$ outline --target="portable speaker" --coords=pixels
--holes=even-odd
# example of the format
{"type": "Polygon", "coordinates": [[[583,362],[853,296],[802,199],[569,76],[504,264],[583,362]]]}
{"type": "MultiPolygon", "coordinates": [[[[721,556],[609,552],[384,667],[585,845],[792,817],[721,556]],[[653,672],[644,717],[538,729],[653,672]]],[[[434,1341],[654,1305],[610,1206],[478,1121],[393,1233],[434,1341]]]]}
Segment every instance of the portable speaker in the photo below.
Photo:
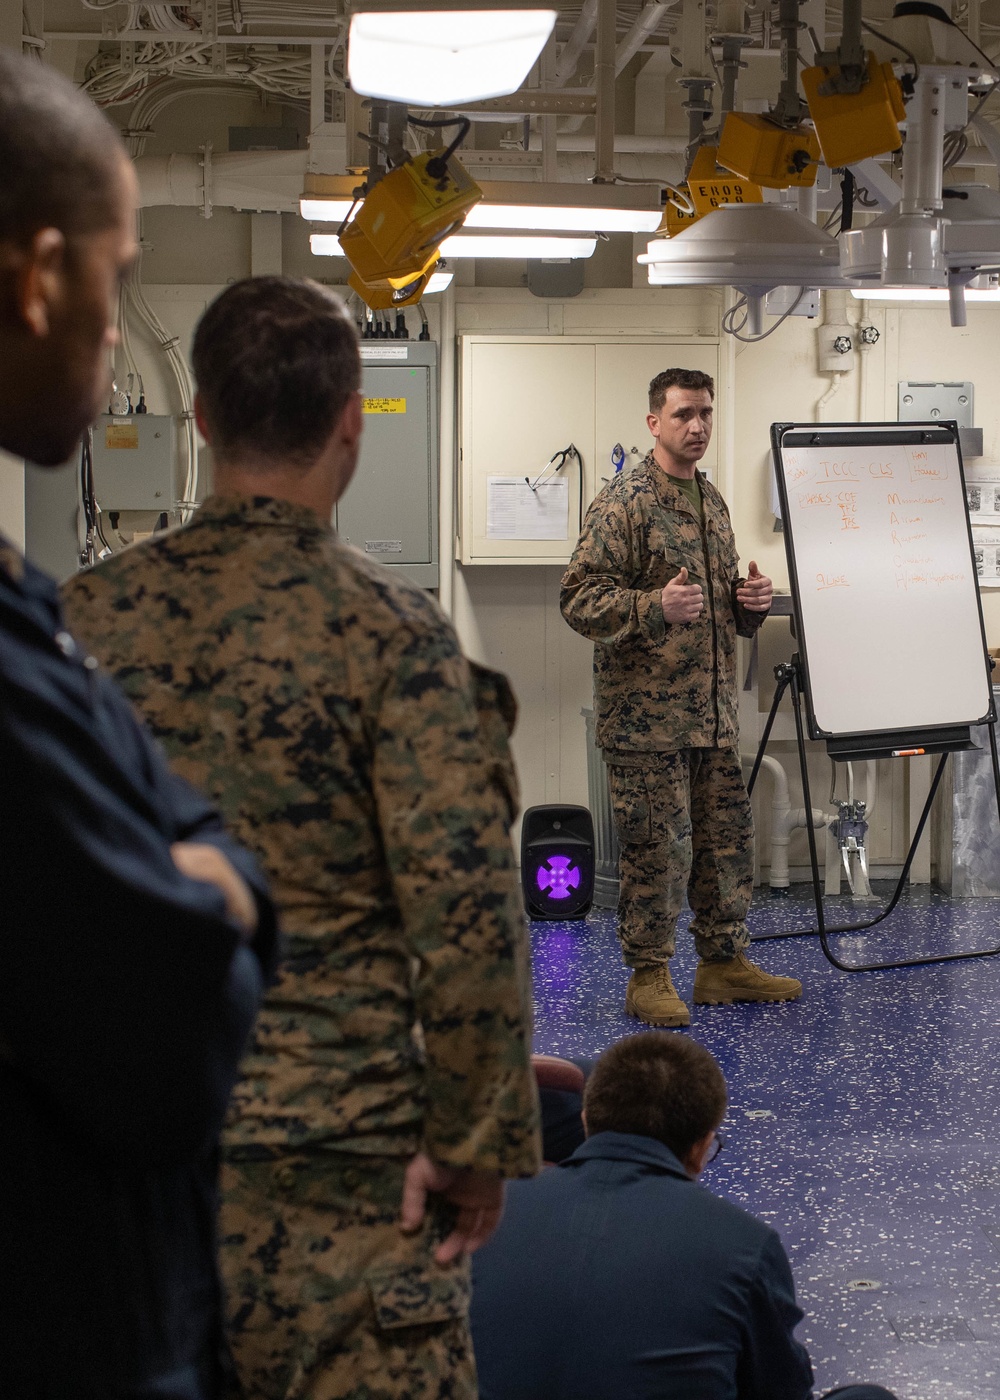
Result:
{"type": "Polygon", "coordinates": [[[584,918],[591,907],[594,883],[594,830],[590,812],[586,807],[554,804],[530,807],[524,814],[521,837],[521,872],[524,903],[531,919],[571,920],[584,918]]]}

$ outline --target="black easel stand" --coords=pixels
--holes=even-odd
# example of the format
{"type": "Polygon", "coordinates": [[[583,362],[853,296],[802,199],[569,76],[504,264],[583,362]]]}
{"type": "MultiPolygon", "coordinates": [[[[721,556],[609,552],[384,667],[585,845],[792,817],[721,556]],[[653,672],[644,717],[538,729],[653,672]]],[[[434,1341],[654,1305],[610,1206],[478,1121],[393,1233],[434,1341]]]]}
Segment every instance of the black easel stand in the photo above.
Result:
{"type": "MultiPolygon", "coordinates": [[[[861,972],[918,966],[990,956],[1000,954],[1000,944],[990,949],[889,962],[847,964],[834,955],[827,940],[830,935],[864,932],[885,920],[894,911],[904,888],[940,782],[948,755],[946,750],[940,758],[895,890],[886,909],[873,919],[864,923],[826,928],[815,831],[810,820],[807,824],[807,830],[817,927],[784,933],[761,935],[755,942],[818,934],[825,957],[837,968],[846,972],[861,972]]],[[[774,673],[778,683],[748,783],[748,793],[752,793],[781,698],[787,688],[791,693],[805,811],[808,815],[812,810],[801,708],[801,664],[796,654],[790,662],[777,666],[774,673]]],[[[1000,819],[1000,768],[995,723],[991,721],[987,724],[998,813],[1000,819]]]]}

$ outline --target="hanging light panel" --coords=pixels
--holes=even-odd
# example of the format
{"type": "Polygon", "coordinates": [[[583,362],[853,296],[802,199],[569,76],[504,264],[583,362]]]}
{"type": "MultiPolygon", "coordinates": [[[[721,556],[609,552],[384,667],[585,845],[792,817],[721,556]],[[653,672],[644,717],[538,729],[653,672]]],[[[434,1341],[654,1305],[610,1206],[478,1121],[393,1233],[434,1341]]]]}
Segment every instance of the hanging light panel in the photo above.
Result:
{"type": "Polygon", "coordinates": [[[420,107],[451,106],[511,93],[522,84],[553,30],[557,10],[509,5],[501,9],[442,4],[419,9],[400,0],[361,0],[353,6],[348,39],[348,74],[352,89],[357,93],[420,107]]]}

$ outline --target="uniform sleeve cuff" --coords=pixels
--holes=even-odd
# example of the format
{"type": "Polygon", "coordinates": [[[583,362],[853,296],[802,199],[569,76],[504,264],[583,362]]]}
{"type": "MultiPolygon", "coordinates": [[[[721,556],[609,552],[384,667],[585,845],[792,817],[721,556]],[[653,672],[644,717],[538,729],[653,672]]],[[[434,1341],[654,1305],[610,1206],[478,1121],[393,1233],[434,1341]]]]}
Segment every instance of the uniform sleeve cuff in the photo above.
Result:
{"type": "Polygon", "coordinates": [[[663,615],[660,589],[653,592],[640,594],[637,601],[637,608],[641,634],[652,640],[661,640],[665,635],[666,625],[663,615]]]}

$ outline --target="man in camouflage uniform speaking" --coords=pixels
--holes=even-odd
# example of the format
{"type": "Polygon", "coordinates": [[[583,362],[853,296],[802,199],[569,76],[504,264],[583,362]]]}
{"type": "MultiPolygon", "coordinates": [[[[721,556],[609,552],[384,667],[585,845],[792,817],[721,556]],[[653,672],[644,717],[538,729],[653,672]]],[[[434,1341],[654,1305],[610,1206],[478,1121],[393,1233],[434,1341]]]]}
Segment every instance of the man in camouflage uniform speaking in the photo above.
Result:
{"type": "Polygon", "coordinates": [[[616,476],[594,499],[561,587],[562,614],[575,630],[594,641],[596,733],[607,763],[620,851],[621,888],[619,934],[625,963],[633,969],[626,996],[626,1011],[653,1026],[687,1026],[691,1015],[673,986],[669,966],[685,890],[694,915],[692,929],[699,958],[692,997],[695,1003],[792,1000],[802,993],[798,980],[768,975],[748,960],[746,923],[753,883],[752,817],[737,750],[736,635],[751,637],[769,610],[773,586],[751,561],[748,579],[738,578],[738,560],[727,506],[697,466],[711,441],[714,380],[700,371],[668,368],[650,382],[648,425],[654,439],[652,451],[634,471],[616,476]]]}
{"type": "Polygon", "coordinates": [[[71,619],[139,705],[181,771],[216,798],[234,829],[261,855],[284,918],[289,956],[264,1008],[224,1139],[221,1253],[240,1394],[252,1399],[467,1400],[477,1389],[467,1324],[468,1254],[488,1237],[500,1216],[503,1177],[531,1175],[540,1162],[530,1064],[527,948],[509,834],[514,807],[505,727],[496,710],[503,678],[472,676],[451,628],[429,596],[338,541],[328,521],[356,466],[362,422],[357,336],[338,299],[315,284],[265,277],[233,285],[206,311],[193,350],[199,425],[215,454],[215,491],[188,525],[121,554],[66,587],[71,619]]]}

